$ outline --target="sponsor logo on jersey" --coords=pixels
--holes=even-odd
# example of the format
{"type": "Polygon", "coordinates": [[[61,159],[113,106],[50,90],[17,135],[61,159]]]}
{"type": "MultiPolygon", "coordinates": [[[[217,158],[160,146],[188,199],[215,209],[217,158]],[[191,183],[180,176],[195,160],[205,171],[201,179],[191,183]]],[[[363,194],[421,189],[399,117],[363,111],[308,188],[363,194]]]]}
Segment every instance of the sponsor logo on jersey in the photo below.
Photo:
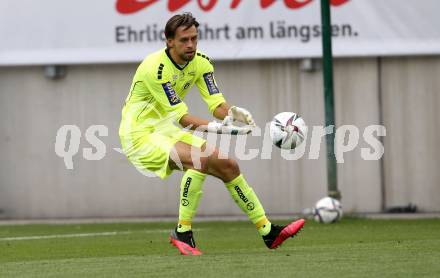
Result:
{"type": "Polygon", "coordinates": [[[186,82],[183,87],[184,90],[188,89],[191,83],[190,82],[186,82]]]}
{"type": "Polygon", "coordinates": [[[207,87],[210,95],[216,94],[219,93],[219,90],[216,85],[213,74],[214,73],[210,72],[203,75],[204,80],[207,87]]]}
{"type": "Polygon", "coordinates": [[[181,100],[173,88],[170,82],[165,82],[167,83],[163,83],[162,86],[167,97],[171,106],[178,104],[182,101],[181,100]]]}
{"type": "Polygon", "coordinates": [[[164,64],[160,64],[158,68],[157,77],[160,81],[162,78],[162,74],[164,66],[164,64]]]}

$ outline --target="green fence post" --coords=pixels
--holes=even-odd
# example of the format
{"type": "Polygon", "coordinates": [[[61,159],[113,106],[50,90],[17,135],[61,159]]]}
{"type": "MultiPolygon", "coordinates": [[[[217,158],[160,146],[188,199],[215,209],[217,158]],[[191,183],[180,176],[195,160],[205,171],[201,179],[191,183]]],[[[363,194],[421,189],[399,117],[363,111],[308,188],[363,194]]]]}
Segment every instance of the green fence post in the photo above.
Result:
{"type": "Polygon", "coordinates": [[[334,141],[336,129],[334,122],[334,101],[333,92],[334,88],[333,83],[333,62],[332,49],[331,26],[331,16],[329,0],[321,0],[322,37],[323,53],[323,67],[324,89],[325,117],[325,123],[326,127],[333,126],[333,130],[330,134],[326,135],[327,159],[328,194],[331,197],[340,199],[341,195],[337,187],[337,170],[336,159],[334,151],[334,141]]]}

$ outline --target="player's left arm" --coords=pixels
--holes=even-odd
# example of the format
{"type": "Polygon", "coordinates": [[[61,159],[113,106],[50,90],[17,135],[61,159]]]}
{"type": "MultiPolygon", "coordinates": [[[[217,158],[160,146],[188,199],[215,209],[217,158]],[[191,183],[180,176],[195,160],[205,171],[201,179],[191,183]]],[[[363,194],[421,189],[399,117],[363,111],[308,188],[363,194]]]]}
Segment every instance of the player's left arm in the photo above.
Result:
{"type": "Polygon", "coordinates": [[[235,120],[251,126],[255,126],[255,122],[250,112],[246,109],[235,106],[230,106],[225,100],[216,83],[214,76],[214,68],[208,58],[200,58],[200,68],[201,74],[196,83],[201,96],[208,106],[209,110],[215,118],[222,120],[224,125],[231,125],[235,120]]]}
{"type": "Polygon", "coordinates": [[[214,110],[213,114],[215,118],[222,120],[222,121],[231,123],[234,121],[238,121],[244,123],[248,125],[255,126],[255,122],[251,113],[247,110],[243,108],[235,106],[231,106],[227,103],[225,102],[221,104],[214,110]]]}
{"type": "MultiPolygon", "coordinates": [[[[184,127],[191,127],[191,129],[196,129],[200,127],[201,126],[207,126],[209,122],[205,120],[194,115],[189,114],[185,114],[181,119],[179,123],[184,127]]],[[[214,109],[213,114],[215,118],[223,121],[228,115],[228,112],[230,108],[229,104],[225,102],[223,102],[214,109]]]]}
{"type": "Polygon", "coordinates": [[[224,102],[222,103],[216,107],[213,113],[213,115],[216,119],[223,120],[224,120],[225,117],[228,116],[228,112],[230,108],[230,105],[226,102],[224,102]]]}

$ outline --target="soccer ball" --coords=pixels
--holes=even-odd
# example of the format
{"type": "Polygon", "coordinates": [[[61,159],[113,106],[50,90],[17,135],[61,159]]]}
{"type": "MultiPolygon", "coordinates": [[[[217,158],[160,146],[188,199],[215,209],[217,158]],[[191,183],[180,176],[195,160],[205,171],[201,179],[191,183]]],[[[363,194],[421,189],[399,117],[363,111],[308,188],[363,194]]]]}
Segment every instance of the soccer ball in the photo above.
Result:
{"type": "Polygon", "coordinates": [[[306,136],[307,132],[307,127],[304,121],[298,114],[291,112],[281,112],[274,117],[270,124],[270,136],[272,140],[273,144],[280,148],[285,149],[294,149],[303,142],[306,136]]]}
{"type": "Polygon", "coordinates": [[[313,210],[313,215],[316,222],[329,224],[327,223],[334,223],[338,221],[342,218],[343,213],[342,208],[340,201],[330,197],[324,197],[317,202],[313,210]]]}

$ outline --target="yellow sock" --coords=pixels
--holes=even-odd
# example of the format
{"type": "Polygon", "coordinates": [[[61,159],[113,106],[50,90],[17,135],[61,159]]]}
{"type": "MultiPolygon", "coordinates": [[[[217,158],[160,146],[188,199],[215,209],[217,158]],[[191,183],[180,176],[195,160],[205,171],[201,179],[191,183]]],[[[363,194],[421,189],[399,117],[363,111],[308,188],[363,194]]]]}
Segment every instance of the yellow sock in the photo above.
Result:
{"type": "Polygon", "coordinates": [[[203,193],[201,189],[204,181],[206,177],[206,174],[191,169],[186,171],[182,179],[181,184],[180,196],[179,215],[179,220],[177,230],[179,232],[183,232],[191,230],[192,220],[196,213],[198,205],[203,193]]]}
{"type": "Polygon", "coordinates": [[[240,175],[230,182],[226,183],[225,184],[232,197],[237,204],[243,212],[245,212],[256,227],[260,235],[266,235],[270,232],[271,224],[267,218],[264,209],[254,191],[248,184],[242,175],[240,175]]]}

